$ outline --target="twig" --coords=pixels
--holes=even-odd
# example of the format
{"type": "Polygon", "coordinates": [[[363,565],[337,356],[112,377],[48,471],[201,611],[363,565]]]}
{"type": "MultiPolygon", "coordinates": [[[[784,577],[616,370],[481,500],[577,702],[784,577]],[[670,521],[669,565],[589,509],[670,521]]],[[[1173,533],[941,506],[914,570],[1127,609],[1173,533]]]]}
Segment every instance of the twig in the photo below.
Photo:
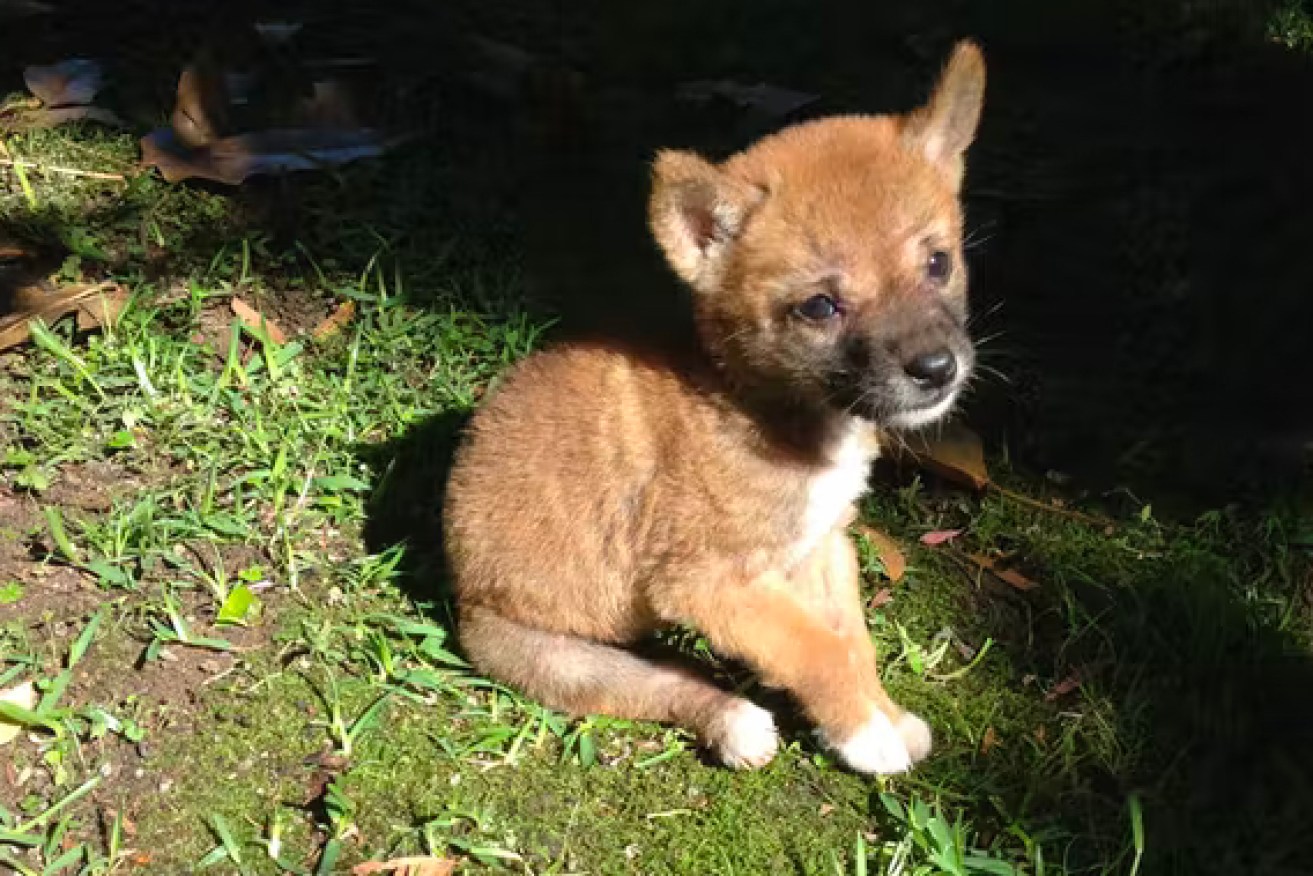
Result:
{"type": "Polygon", "coordinates": [[[31,169],[43,172],[55,173],[86,178],[126,182],[126,176],[122,174],[85,170],[48,165],[21,159],[5,158],[0,158],[0,166],[7,166],[22,169],[31,169]]]}
{"type": "Polygon", "coordinates": [[[1115,522],[1111,519],[1092,516],[1078,511],[1058,506],[1020,494],[991,482],[989,487],[1004,497],[1016,502],[1030,507],[1068,517],[1101,528],[1108,528],[1115,527],[1115,522]]]}

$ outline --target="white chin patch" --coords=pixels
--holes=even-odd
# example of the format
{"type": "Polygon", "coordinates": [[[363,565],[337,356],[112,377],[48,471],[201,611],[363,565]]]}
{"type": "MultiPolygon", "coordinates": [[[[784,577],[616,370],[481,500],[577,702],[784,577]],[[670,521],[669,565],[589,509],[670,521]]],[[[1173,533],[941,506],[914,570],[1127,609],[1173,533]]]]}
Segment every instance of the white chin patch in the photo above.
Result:
{"type": "Polygon", "coordinates": [[[890,420],[890,425],[897,428],[914,429],[934,423],[943,417],[951,410],[957,399],[958,391],[954,390],[951,394],[933,406],[895,414],[890,420]]]}

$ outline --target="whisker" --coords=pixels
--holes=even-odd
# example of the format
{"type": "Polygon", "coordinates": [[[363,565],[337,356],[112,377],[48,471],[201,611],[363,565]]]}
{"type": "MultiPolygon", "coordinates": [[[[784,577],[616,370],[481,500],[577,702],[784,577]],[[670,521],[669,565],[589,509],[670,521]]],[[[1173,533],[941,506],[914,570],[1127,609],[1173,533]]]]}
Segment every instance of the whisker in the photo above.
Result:
{"type": "Polygon", "coordinates": [[[1006,303],[1006,299],[1001,299],[996,302],[987,310],[977,313],[971,313],[968,317],[966,323],[969,328],[994,315],[1002,309],[1006,303]]]}
{"type": "Polygon", "coordinates": [[[977,361],[976,366],[976,370],[981,373],[994,377],[1001,381],[1005,384],[1011,386],[1012,384],[1012,379],[1002,371],[989,365],[977,361]]]}
{"type": "Polygon", "coordinates": [[[974,340],[975,347],[981,347],[1007,335],[1007,330],[1001,330],[988,335],[987,335],[982,338],[974,340]]]}

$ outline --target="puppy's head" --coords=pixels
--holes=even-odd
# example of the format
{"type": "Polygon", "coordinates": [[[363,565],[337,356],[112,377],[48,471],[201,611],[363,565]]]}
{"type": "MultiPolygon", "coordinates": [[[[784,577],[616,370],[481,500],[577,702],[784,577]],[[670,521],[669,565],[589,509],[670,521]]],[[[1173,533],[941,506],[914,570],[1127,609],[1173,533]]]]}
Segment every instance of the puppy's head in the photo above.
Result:
{"type": "Polygon", "coordinates": [[[914,427],[934,421],[950,409],[973,367],[974,355],[967,329],[960,196],[964,153],[973,138],[981,110],[985,77],[983,57],[973,43],[958,44],[927,104],[903,116],[831,117],[786,128],[718,165],[686,152],[662,152],[656,160],[649,212],[652,231],[674,270],[692,287],[701,339],[732,379],[743,386],[861,416],[883,426],[914,427]]]}

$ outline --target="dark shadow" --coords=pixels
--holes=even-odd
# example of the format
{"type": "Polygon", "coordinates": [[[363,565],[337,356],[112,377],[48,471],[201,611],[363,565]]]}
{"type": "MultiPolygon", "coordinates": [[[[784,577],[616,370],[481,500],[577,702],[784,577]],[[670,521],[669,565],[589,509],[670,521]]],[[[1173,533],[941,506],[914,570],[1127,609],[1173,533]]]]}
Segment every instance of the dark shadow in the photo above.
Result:
{"type": "Polygon", "coordinates": [[[1028,813],[1021,821],[1032,835],[1067,836],[1073,825],[1083,825],[1082,836],[1061,846],[1075,872],[1129,872],[1128,857],[1107,869],[1128,847],[1131,832],[1127,800],[1134,792],[1144,800],[1147,852],[1141,872],[1181,874],[1247,873],[1290,876],[1307,872],[1313,841],[1306,830],[1308,794],[1313,793],[1313,664],[1299,617],[1308,610],[1308,562],[1286,552],[1283,534],[1267,540],[1259,525],[1238,515],[1220,515],[1216,525],[1251,534],[1255,545],[1240,557],[1220,559],[1206,547],[1165,549],[1169,559],[1144,559],[1140,569],[1073,562],[1026,568],[1041,587],[1026,593],[986,579],[982,593],[963,575],[963,622],[1002,645],[1015,671],[1015,683],[1052,692],[1067,718],[1044,723],[1047,736],[1009,741],[1034,753],[1016,759],[1007,751],[947,768],[956,790],[1002,802],[1003,811],[1028,813]],[[1060,692],[1074,679],[1097,698],[1107,693],[1115,703],[1115,715],[1092,714],[1081,692],[1060,692]],[[1062,728],[1080,728],[1090,755],[1068,758],[1062,728]],[[1015,768],[1026,762],[1026,799],[1018,798],[1015,768]],[[1260,580],[1288,563],[1289,579],[1260,580]]]}
{"type": "Polygon", "coordinates": [[[405,584],[417,602],[446,620],[451,620],[451,597],[445,586],[441,512],[447,477],[461,433],[468,419],[465,413],[452,413],[433,418],[393,441],[360,447],[360,457],[371,469],[375,477],[375,487],[368,501],[368,516],[363,535],[366,551],[376,554],[400,545],[405,549],[401,567],[405,584]]]}

